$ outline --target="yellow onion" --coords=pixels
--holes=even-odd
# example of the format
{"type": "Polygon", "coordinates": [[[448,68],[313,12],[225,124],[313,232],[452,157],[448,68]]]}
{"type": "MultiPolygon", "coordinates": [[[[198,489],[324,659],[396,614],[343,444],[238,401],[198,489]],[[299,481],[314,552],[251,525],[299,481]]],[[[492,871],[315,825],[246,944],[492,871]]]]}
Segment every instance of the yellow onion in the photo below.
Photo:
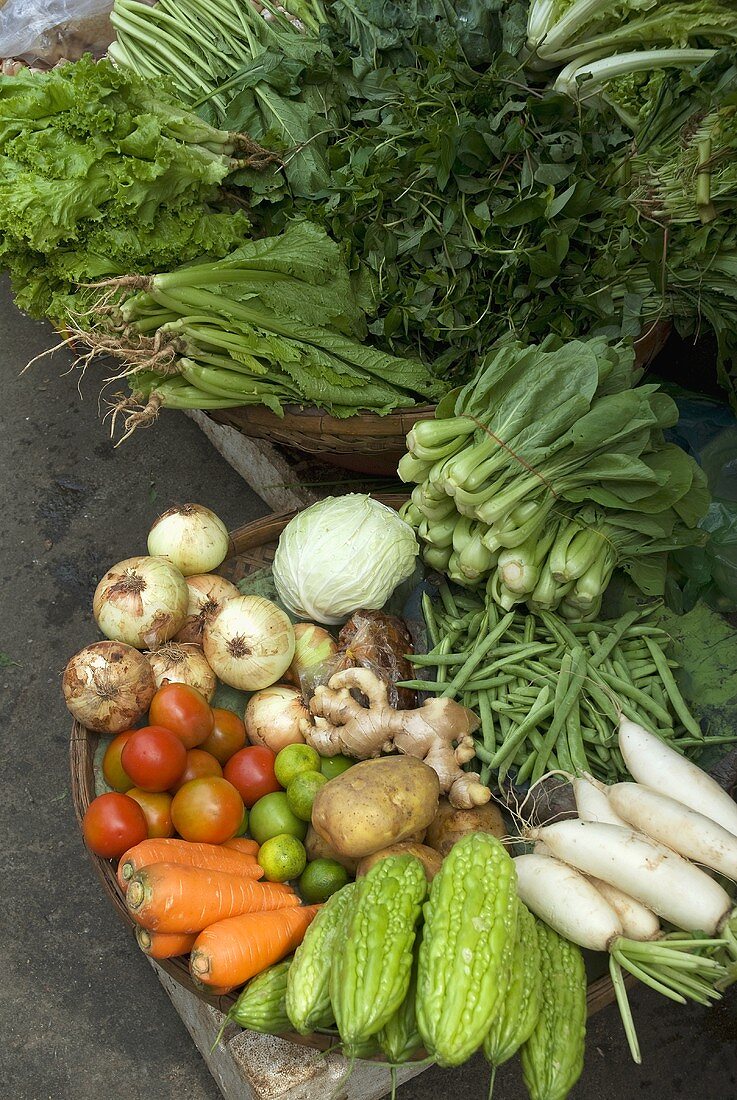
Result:
{"type": "Polygon", "coordinates": [[[225,602],[216,615],[204,626],[203,645],[206,658],[219,679],[229,686],[246,691],[254,691],[275,683],[288,668],[294,655],[295,639],[293,627],[287,615],[272,602],[262,596],[239,596],[225,602]]]}
{"type": "Polygon", "coordinates": [[[310,721],[310,712],[300,691],[292,686],[284,684],[275,684],[252,695],[247,704],[244,717],[247,737],[251,744],[265,745],[276,754],[287,745],[305,742],[300,729],[301,720],[310,721]]]}
{"type": "Polygon", "coordinates": [[[148,548],[149,554],[166,558],[185,576],[207,573],[219,566],[227,556],[230,544],[228,532],[223,522],[209,509],[199,504],[185,504],[171,508],[157,519],[148,534],[148,548]]]}
{"type": "Polygon", "coordinates": [[[93,613],[100,629],[108,638],[131,645],[138,649],[154,648],[171,639],[181,627],[186,617],[188,602],[188,587],[180,571],[163,558],[141,556],[124,560],[107,572],[98,585],[93,598],[93,613]]]}
{"type": "Polygon", "coordinates": [[[299,623],[294,626],[295,638],[295,653],[291,664],[284,677],[285,681],[308,689],[310,680],[321,666],[338,652],[338,644],[326,629],[313,623],[299,623]]]}
{"type": "Polygon", "coordinates": [[[225,601],[238,596],[239,592],[235,585],[220,576],[212,574],[199,574],[186,577],[188,589],[188,602],[187,617],[182,627],[174,637],[177,642],[191,642],[201,645],[205,623],[215,615],[225,601]]]}
{"type": "Polygon", "coordinates": [[[67,708],[80,723],[90,730],[112,735],[134,727],[148,709],[156,689],[153,672],[147,659],[133,647],[116,641],[101,641],[87,646],[72,657],[65,668],[62,681],[62,688],[67,708]]]}
{"type": "Polygon", "coordinates": [[[169,642],[155,650],[146,654],[152,668],[157,689],[167,683],[175,682],[187,684],[195,688],[210,702],[215,693],[217,684],[215,674],[206,660],[202,647],[192,643],[169,642]]]}

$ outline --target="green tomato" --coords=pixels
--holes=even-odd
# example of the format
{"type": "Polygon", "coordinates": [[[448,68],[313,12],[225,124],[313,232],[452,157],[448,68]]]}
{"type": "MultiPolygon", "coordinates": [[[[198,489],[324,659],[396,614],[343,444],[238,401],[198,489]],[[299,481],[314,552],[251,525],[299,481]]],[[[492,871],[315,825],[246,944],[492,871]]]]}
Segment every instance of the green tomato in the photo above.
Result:
{"type": "Polygon", "coordinates": [[[263,796],[251,808],[249,818],[250,835],[261,845],[273,837],[283,834],[288,834],[302,840],[306,837],[307,823],[299,819],[290,809],[285,792],[274,792],[263,796]]]}

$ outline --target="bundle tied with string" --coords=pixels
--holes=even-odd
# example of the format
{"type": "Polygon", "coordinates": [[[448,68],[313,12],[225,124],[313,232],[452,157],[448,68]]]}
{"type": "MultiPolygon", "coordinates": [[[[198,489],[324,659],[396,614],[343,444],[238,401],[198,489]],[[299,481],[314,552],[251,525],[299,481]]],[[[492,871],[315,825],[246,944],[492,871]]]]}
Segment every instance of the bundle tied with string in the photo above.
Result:
{"type": "Polygon", "coordinates": [[[418,422],[407,437],[408,452],[398,465],[401,479],[416,486],[402,514],[418,531],[426,564],[467,588],[486,583],[494,601],[506,610],[524,602],[532,611],[557,610],[572,621],[596,617],[614,569],[621,564],[645,595],[663,594],[667,551],[701,542],[705,536],[697,527],[710,502],[705,477],[696,463],[678,446],[665,442],[663,431],[678,422],[676,403],[653,384],[640,384],[632,347],[599,337],[566,343],[550,340],[536,346],[504,345],[487,355],[471,383],[439,404],[435,420],[418,422]]]}

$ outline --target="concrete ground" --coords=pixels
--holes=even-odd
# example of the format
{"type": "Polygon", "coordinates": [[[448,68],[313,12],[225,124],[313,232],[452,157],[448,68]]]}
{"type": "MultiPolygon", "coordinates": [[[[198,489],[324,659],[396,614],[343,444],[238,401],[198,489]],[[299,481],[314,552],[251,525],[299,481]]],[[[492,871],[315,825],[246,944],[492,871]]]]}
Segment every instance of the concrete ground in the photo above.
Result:
{"type": "MultiPolygon", "coordinates": [[[[3,285],[0,298],[1,462],[0,559],[3,575],[0,626],[0,763],[4,794],[0,804],[0,884],[4,930],[0,945],[0,1095],[7,1100],[215,1100],[221,1095],[151,969],[103,895],[83,847],[71,805],[67,758],[70,721],[60,695],[60,674],[70,655],[96,637],[90,600],[98,577],[114,562],[145,550],[146,533],[155,515],[173,503],[191,500],[209,504],[231,527],[268,511],[187,418],[173,412],[114,451],[97,411],[98,373],[91,368],[83,383],[81,401],[69,354],[60,352],[17,377],[25,362],[55,342],[51,329],[17,314],[3,285]]],[[[645,1059],[642,1068],[631,1064],[615,1008],[607,1008],[590,1021],[585,1070],[571,1096],[576,1100],[626,1100],[643,1093],[656,1100],[734,1095],[737,1084],[737,996],[732,992],[713,1010],[674,1005],[639,989],[631,997],[645,1059]]],[[[457,1071],[431,1069],[399,1090],[403,1100],[486,1096],[488,1071],[479,1057],[457,1071]]],[[[524,1100],[517,1064],[499,1073],[495,1095],[503,1100],[524,1100]]]]}

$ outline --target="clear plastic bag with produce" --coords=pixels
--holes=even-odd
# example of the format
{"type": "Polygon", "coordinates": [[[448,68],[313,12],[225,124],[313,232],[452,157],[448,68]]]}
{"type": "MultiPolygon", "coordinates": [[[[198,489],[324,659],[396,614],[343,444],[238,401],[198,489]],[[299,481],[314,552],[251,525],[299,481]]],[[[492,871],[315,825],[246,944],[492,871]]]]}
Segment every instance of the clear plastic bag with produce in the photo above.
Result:
{"type": "Polygon", "coordinates": [[[115,35],[108,18],[113,6],[111,0],[8,0],[0,9],[0,58],[17,58],[51,67],[63,59],[74,60],[89,52],[98,57],[103,55],[115,35]]]}

